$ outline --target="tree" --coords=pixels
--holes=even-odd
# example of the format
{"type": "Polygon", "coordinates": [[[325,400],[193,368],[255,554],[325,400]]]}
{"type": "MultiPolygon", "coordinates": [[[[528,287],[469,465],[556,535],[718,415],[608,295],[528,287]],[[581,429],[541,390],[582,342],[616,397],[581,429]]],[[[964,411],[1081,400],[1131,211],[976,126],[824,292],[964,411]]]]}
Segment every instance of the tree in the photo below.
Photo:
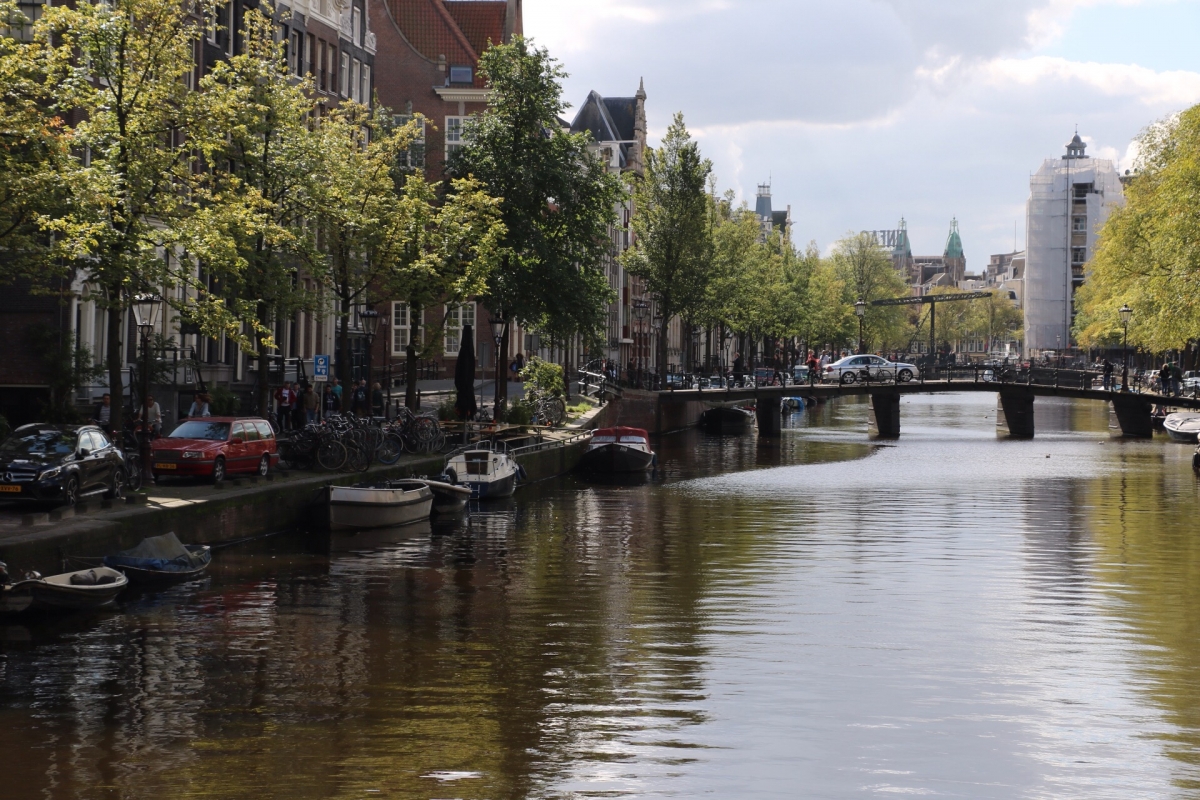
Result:
{"type": "MultiPolygon", "coordinates": [[[[561,99],[563,70],[547,51],[516,35],[510,44],[492,46],[481,57],[478,68],[490,91],[486,112],[466,126],[464,137],[468,142],[452,158],[449,171],[457,177],[476,177],[488,194],[501,199],[501,218],[506,232],[501,263],[489,279],[484,297],[488,306],[506,317],[560,339],[569,334],[591,332],[602,328],[611,294],[602,263],[610,245],[606,234],[622,192],[620,182],[590,150],[585,135],[563,133],[559,117],[568,106],[561,99]]],[[[510,325],[501,344],[501,353],[508,353],[510,325]]],[[[500,403],[506,400],[507,382],[500,381],[500,403]]]]}
{"type": "Polygon", "coordinates": [[[220,292],[207,293],[201,284],[199,301],[186,310],[209,336],[223,332],[257,357],[257,405],[260,415],[269,411],[269,352],[275,348],[273,331],[278,323],[301,309],[314,307],[314,298],[299,281],[299,269],[306,265],[316,271],[324,267],[324,256],[317,252],[311,221],[317,216],[313,184],[320,181],[330,162],[322,156],[320,138],[308,125],[315,108],[307,93],[309,83],[294,84],[286,68],[271,18],[258,9],[244,11],[243,52],[216,64],[201,82],[194,106],[191,146],[199,150],[209,168],[200,172],[185,224],[187,247],[219,281],[220,292]]]}
{"type": "Polygon", "coordinates": [[[665,380],[667,369],[667,336],[671,320],[677,316],[690,317],[701,312],[713,275],[713,261],[710,216],[710,200],[706,189],[712,169],[711,162],[701,157],[698,145],[690,138],[681,113],[677,113],[660,147],[647,150],[644,176],[635,181],[634,247],[624,255],[626,269],[643,280],[648,291],[654,298],[661,318],[658,342],[658,366],[660,377],[665,380]]]}
{"type": "Polygon", "coordinates": [[[367,300],[367,292],[395,269],[412,235],[403,212],[407,209],[397,188],[403,177],[398,171],[398,161],[416,139],[420,118],[398,128],[391,125],[389,110],[379,107],[373,112],[361,104],[346,102],[325,118],[317,131],[317,146],[324,166],[312,188],[328,266],[327,281],[337,299],[338,324],[338,376],[343,380],[349,379],[350,351],[349,325],[353,305],[367,300]]]}
{"type": "Polygon", "coordinates": [[[488,195],[475,179],[455,179],[444,203],[437,203],[436,186],[428,184],[421,175],[407,176],[395,219],[400,231],[401,246],[386,282],[393,295],[404,298],[408,306],[409,332],[406,350],[407,364],[406,405],[414,410],[417,406],[417,356],[424,353],[437,336],[432,334],[423,343],[420,331],[425,309],[438,305],[453,306],[481,293],[506,254],[502,245],[506,232],[502,220],[501,201],[488,195]]]}
{"type": "MultiPolygon", "coordinates": [[[[110,387],[122,387],[125,313],[135,295],[172,284],[178,276],[164,256],[175,244],[174,222],[183,206],[192,177],[190,145],[182,135],[190,96],[188,84],[194,65],[193,47],[201,39],[205,5],[198,15],[188,14],[177,0],[112,0],[108,2],[47,6],[34,27],[39,72],[45,75],[43,98],[52,112],[80,121],[62,128],[72,147],[63,165],[62,180],[71,197],[62,212],[42,224],[55,234],[61,252],[77,266],[99,307],[107,312],[106,362],[110,387]]],[[[122,423],[122,404],[114,403],[112,423],[118,430],[122,423]]]]}
{"type": "Polygon", "coordinates": [[[833,256],[834,269],[846,288],[843,303],[852,308],[858,300],[867,303],[863,320],[865,349],[892,349],[906,343],[910,328],[904,308],[896,306],[875,307],[869,304],[876,300],[907,296],[910,290],[904,278],[894,267],[887,253],[866,233],[847,235],[835,245],[833,256]]]}
{"type": "Polygon", "coordinates": [[[1157,351],[1182,348],[1200,335],[1200,229],[1200,205],[1195,201],[1200,183],[1200,104],[1145,130],[1139,138],[1140,151],[1134,177],[1125,188],[1125,207],[1114,210],[1100,232],[1098,247],[1088,267],[1087,279],[1076,295],[1076,336],[1081,345],[1120,343],[1123,330],[1117,311],[1126,303],[1135,311],[1129,331],[1129,342],[1157,351]]]}

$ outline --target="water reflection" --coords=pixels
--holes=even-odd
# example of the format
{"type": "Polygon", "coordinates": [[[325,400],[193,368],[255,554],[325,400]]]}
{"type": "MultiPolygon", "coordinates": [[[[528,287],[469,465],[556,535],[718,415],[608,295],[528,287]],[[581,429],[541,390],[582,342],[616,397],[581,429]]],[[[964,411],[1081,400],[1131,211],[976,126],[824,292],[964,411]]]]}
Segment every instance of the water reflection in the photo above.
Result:
{"type": "Polygon", "coordinates": [[[345,537],[280,536],[220,551],[206,580],[127,598],[120,613],[1,626],[0,751],[5,753],[5,797],[278,797],[853,796],[902,793],[968,797],[1181,797],[1197,787],[1200,665],[1196,631],[1200,553],[1192,541],[1200,498],[1182,448],[1110,441],[1103,412],[1040,401],[1035,442],[996,441],[994,396],[905,397],[902,440],[882,447],[866,442],[866,404],[834,403],[789,416],[778,442],[690,433],[658,442],[660,469],[632,485],[573,476],[523,489],[513,501],[473,506],[463,518],[345,537]]]}

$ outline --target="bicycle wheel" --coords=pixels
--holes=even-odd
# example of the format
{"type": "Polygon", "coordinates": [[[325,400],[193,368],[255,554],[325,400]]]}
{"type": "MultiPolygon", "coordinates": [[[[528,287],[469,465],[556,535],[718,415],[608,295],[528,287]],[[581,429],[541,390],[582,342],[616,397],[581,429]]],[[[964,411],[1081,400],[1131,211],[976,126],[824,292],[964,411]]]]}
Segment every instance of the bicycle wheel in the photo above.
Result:
{"type": "Polygon", "coordinates": [[[395,435],[390,434],[384,436],[375,451],[375,456],[380,463],[386,465],[392,465],[398,462],[404,451],[404,444],[401,438],[395,435]]]}
{"type": "Polygon", "coordinates": [[[332,471],[340,470],[345,464],[348,457],[347,448],[339,441],[335,439],[326,439],[318,446],[316,456],[317,462],[323,470],[332,471]]]}
{"type": "Polygon", "coordinates": [[[552,427],[560,425],[565,420],[566,412],[565,402],[562,398],[556,397],[546,398],[545,405],[545,415],[548,425],[552,427]]]}
{"type": "Polygon", "coordinates": [[[125,490],[132,492],[136,492],[142,487],[143,479],[142,467],[139,455],[129,454],[125,458],[126,468],[126,473],[125,490]]]}

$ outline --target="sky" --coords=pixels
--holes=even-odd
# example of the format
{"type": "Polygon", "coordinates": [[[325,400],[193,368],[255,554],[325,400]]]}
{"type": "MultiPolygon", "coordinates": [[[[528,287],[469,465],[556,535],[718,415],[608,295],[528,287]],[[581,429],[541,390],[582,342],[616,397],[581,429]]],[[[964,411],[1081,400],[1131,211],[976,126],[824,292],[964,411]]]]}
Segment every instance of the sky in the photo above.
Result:
{"type": "Polygon", "coordinates": [[[775,209],[791,206],[795,241],[815,241],[823,252],[848,231],[894,229],[904,217],[916,255],[941,255],[953,217],[959,221],[969,271],[980,272],[991,254],[1013,251],[1024,247],[1024,217],[1030,177],[1046,158],[1060,157],[1077,127],[1091,155],[1116,160],[1121,172],[1135,165],[1134,139],[1148,124],[1200,102],[1200,0],[524,0],[525,33],[561,61],[568,74],[564,97],[577,108],[592,89],[605,96],[631,96],[644,78],[651,145],[679,111],[714,167],[720,190],[731,189],[752,204],[758,184],[771,181],[775,209]]]}

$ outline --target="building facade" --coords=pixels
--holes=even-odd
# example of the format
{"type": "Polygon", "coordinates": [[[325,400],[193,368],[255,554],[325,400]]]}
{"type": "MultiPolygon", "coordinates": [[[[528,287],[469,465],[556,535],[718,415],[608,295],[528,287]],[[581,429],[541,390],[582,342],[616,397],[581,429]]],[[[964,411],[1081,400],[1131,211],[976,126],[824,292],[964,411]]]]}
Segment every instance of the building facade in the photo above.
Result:
{"type": "Polygon", "coordinates": [[[1025,326],[1024,347],[1027,356],[1070,348],[1074,315],[1074,293],[1085,279],[1085,265],[1093,255],[1098,232],[1115,206],[1123,203],[1123,191],[1119,175],[1111,161],[1087,156],[1085,144],[1076,133],[1063,157],[1046,160],[1031,180],[1027,211],[1027,242],[1024,293],[1025,326]]]}

